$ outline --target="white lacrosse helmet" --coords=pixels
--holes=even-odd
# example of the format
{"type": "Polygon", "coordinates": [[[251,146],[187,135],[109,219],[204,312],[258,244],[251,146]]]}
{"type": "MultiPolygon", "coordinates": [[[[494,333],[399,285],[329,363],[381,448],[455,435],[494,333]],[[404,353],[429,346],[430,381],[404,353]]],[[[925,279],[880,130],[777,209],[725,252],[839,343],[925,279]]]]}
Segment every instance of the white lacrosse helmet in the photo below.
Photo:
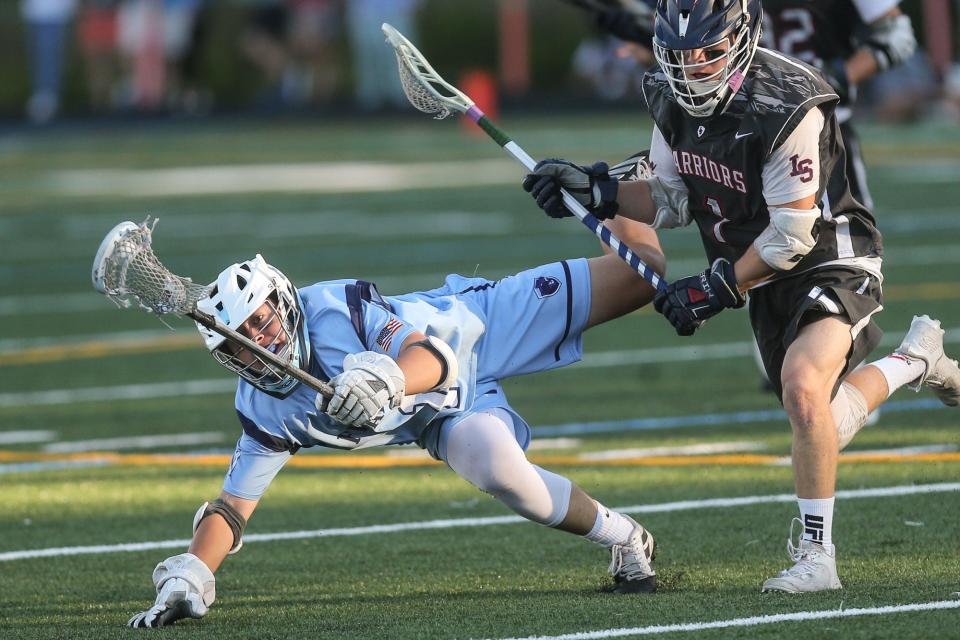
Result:
{"type": "MultiPolygon", "coordinates": [[[[260,344],[288,363],[305,371],[309,364],[310,350],[309,337],[303,325],[302,304],[298,293],[287,277],[257,254],[253,259],[232,265],[221,272],[216,281],[209,286],[209,294],[197,301],[197,309],[218,319],[227,327],[235,331],[266,303],[269,315],[247,336],[255,340],[260,331],[279,318],[280,325],[272,342],[260,344]]],[[[241,348],[237,349],[219,334],[197,323],[197,327],[208,349],[218,362],[256,387],[271,395],[284,398],[297,386],[298,380],[289,374],[241,348]]]]}

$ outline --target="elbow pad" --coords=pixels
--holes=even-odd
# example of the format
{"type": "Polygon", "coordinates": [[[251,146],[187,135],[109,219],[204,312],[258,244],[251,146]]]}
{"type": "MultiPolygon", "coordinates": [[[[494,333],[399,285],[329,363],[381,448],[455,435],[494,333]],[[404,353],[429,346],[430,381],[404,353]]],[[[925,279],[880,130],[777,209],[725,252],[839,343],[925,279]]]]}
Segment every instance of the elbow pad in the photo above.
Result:
{"type": "Polygon", "coordinates": [[[769,209],[770,223],[754,241],[753,245],[764,262],[777,271],[789,271],[813,249],[817,240],[814,231],[816,223],[821,214],[820,209],[816,207],[806,210],[777,207],[773,207],[769,209]]]}
{"type": "Polygon", "coordinates": [[[910,18],[905,14],[881,17],[871,25],[863,45],[870,49],[876,60],[880,71],[884,71],[903,63],[914,54],[917,44],[910,18]]]}
{"type": "Polygon", "coordinates": [[[429,351],[437,358],[441,365],[441,374],[438,383],[428,391],[447,390],[457,379],[459,371],[458,361],[455,353],[447,343],[433,336],[429,336],[424,340],[413,343],[409,346],[417,346],[425,349],[429,351]]]}
{"type": "Polygon", "coordinates": [[[651,226],[655,229],[663,229],[680,227],[689,225],[692,219],[689,210],[688,194],[685,190],[671,187],[655,176],[646,180],[651,190],[651,195],[656,208],[656,215],[651,226]]]}

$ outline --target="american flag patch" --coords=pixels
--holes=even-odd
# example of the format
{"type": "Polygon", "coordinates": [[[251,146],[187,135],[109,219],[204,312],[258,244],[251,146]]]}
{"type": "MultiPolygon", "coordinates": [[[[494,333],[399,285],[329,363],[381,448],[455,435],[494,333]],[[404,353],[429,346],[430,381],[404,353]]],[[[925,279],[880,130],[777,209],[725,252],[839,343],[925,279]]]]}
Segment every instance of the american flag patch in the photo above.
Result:
{"type": "Polygon", "coordinates": [[[375,342],[385,351],[389,351],[390,346],[393,337],[403,326],[402,322],[395,318],[389,321],[380,332],[375,342]]]}

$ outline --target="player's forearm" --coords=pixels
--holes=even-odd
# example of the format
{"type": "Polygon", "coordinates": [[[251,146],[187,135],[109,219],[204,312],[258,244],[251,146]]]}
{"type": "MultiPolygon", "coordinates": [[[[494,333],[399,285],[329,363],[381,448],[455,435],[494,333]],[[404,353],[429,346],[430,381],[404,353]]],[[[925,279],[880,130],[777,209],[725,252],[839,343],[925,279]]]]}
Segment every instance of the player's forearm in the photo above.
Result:
{"type": "Polygon", "coordinates": [[[851,85],[857,85],[862,83],[878,73],[880,69],[877,61],[874,55],[868,47],[859,48],[845,63],[845,69],[848,80],[851,85]]]}
{"type": "MultiPolygon", "coordinates": [[[[239,545],[239,540],[235,540],[235,535],[233,530],[222,515],[212,513],[202,519],[196,527],[188,552],[194,554],[206,564],[211,571],[215,572],[233,547],[235,543],[239,545]]],[[[258,504],[258,500],[243,499],[223,491],[218,498],[228,504],[236,511],[235,515],[243,519],[244,523],[251,517],[258,504]]]]}
{"type": "Polygon", "coordinates": [[[620,182],[617,200],[619,207],[617,215],[628,219],[647,224],[652,224],[655,219],[657,211],[649,184],[643,180],[629,182],[620,182]]]}
{"type": "Polygon", "coordinates": [[[735,263],[734,268],[739,289],[744,292],[774,274],[775,270],[762,260],[754,246],[751,245],[739,260],[735,263]]]}
{"type": "Polygon", "coordinates": [[[426,392],[435,389],[443,373],[443,366],[437,356],[429,350],[416,345],[427,339],[425,335],[415,331],[406,338],[397,359],[397,364],[403,372],[405,377],[405,395],[412,395],[426,392]]]}
{"type": "Polygon", "coordinates": [[[192,539],[188,552],[197,556],[215,573],[227,555],[233,544],[233,533],[223,518],[216,516],[212,516],[204,519],[200,524],[192,539]]]}

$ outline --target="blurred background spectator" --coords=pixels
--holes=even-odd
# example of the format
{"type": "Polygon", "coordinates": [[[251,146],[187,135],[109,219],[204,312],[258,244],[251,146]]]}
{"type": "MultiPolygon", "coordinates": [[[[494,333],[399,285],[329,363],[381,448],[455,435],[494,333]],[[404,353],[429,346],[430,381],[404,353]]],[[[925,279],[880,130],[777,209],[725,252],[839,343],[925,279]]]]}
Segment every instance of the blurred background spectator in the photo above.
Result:
{"type": "Polygon", "coordinates": [[[357,105],[364,111],[373,111],[386,107],[405,107],[407,103],[398,78],[396,61],[392,55],[384,55],[383,35],[380,26],[385,22],[391,24],[413,42],[419,41],[416,25],[416,13],[420,0],[351,0],[347,3],[346,12],[354,77],[354,93],[357,105]]]}
{"type": "MultiPolygon", "coordinates": [[[[647,49],[601,33],[580,0],[499,0],[465,4],[442,0],[24,0],[0,3],[0,68],[6,81],[0,88],[0,118],[21,119],[25,108],[31,122],[48,122],[59,114],[259,112],[375,112],[406,107],[390,50],[384,45],[379,26],[388,21],[426,50],[441,72],[454,79],[474,68],[489,73],[501,98],[514,108],[551,106],[581,109],[604,102],[642,108],[639,80],[652,62],[647,49]]],[[[862,87],[861,115],[891,120],[934,117],[960,120],[960,72],[957,66],[957,35],[960,0],[903,0],[901,7],[911,16],[921,48],[913,60],[862,87]]],[[[647,0],[602,0],[602,6],[643,7],[647,0]]]]}
{"type": "Polygon", "coordinates": [[[69,32],[69,26],[76,7],[76,0],[21,0],[21,11],[26,27],[31,68],[31,91],[27,104],[27,116],[33,123],[46,123],[59,112],[65,45],[69,32]]]}
{"type": "Polygon", "coordinates": [[[117,51],[117,12],[118,0],[86,0],[82,3],[78,19],[78,41],[83,60],[90,109],[96,113],[103,113],[109,110],[113,103],[113,87],[119,73],[117,51]]]}
{"type": "Polygon", "coordinates": [[[311,104],[323,104],[331,98],[340,80],[340,57],[335,42],[340,33],[341,13],[339,4],[331,0],[254,0],[249,10],[249,21],[242,40],[242,50],[266,79],[266,86],[257,97],[258,106],[272,109],[305,107],[311,104]]]}

